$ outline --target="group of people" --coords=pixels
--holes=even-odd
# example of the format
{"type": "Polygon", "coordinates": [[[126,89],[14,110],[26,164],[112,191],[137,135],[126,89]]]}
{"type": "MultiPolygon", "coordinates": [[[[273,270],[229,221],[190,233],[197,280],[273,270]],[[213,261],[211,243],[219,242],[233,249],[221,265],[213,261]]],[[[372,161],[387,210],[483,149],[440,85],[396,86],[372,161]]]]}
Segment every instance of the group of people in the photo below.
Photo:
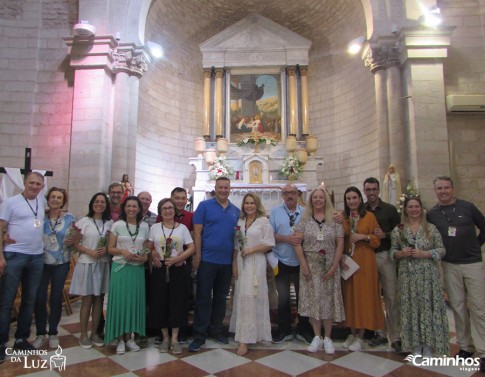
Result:
{"type": "Polygon", "coordinates": [[[216,180],[213,198],[201,202],[193,214],[186,211],[187,193],[182,187],[174,189],[170,197],[158,203],[158,217],[149,210],[152,200],[148,192],[123,196],[127,184],[115,183],[108,188],[108,195],[100,192],[91,197],[87,216],[76,222],[71,214],[63,210],[68,200],[66,190],[53,188],[48,191],[46,206],[39,194],[45,182],[39,173],[28,173],[24,192],[7,200],[0,208],[0,275],[0,360],[4,360],[12,306],[18,287],[22,282],[22,299],[13,348],[28,350],[41,347],[48,341],[51,348],[58,345],[57,331],[62,309],[62,292],[73,252],[78,254],[69,292],[82,297],[80,316],[81,329],[80,346],[87,348],[115,341],[117,354],[140,350],[132,335],[145,336],[147,327],[161,331],[159,351],[180,354],[182,333],[187,321],[191,271],[197,271],[193,338],[188,351],[199,352],[209,336],[221,343],[229,343],[222,326],[232,277],[235,281],[230,329],[239,345],[237,353],[245,356],[250,344],[262,341],[280,343],[293,339],[290,285],[294,283],[298,309],[297,338],[307,342],[309,353],[324,349],[328,355],[336,352],[331,336],[333,322],[343,322],[351,331],[342,346],[351,351],[363,350],[365,330],[375,331],[370,347],[389,342],[396,352],[410,351],[417,356],[449,355],[448,323],[441,280],[440,260],[450,305],[454,313],[460,357],[480,356],[482,371],[485,366],[485,277],[480,247],[485,241],[485,218],[473,204],[455,197],[450,177],[439,177],[433,182],[438,203],[426,213],[418,195],[405,198],[401,219],[396,208],[380,199],[378,179],[370,177],[364,183],[365,202],[359,188],[351,186],[344,193],[344,212],[335,211],[328,193],[322,186],[312,191],[305,206],[298,203],[299,192],[295,185],[289,184],[282,188],[283,203],[271,209],[269,220],[259,197],[251,192],[245,195],[239,209],[229,200],[230,180],[223,177],[216,180]],[[278,332],[271,334],[267,280],[269,252],[277,260],[278,332]],[[32,317],[35,310],[37,336],[32,345],[28,342],[32,317]],[[349,277],[341,279],[351,258],[360,267],[349,277]],[[104,295],[108,297],[106,321],[103,314],[104,295]],[[51,285],[48,316],[46,308],[49,281],[51,285]],[[87,331],[90,316],[92,320],[91,335],[87,331]],[[385,313],[382,308],[381,290],[384,298],[385,313]]]}

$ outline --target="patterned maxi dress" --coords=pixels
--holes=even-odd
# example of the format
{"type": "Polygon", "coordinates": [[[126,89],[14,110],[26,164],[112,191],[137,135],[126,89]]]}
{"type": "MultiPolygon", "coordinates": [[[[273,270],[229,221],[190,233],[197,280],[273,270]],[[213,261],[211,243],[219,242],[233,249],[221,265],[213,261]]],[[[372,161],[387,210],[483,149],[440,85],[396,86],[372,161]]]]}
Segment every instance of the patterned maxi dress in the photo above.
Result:
{"type": "Polygon", "coordinates": [[[398,301],[400,308],[401,336],[403,350],[410,350],[417,345],[429,345],[437,355],[448,355],[450,351],[449,344],[449,329],[439,267],[439,262],[446,252],[439,232],[433,224],[429,224],[429,238],[425,237],[424,228],[420,226],[415,236],[407,226],[402,231],[396,227],[391,234],[392,244],[389,256],[397,261],[398,271],[398,301]],[[414,244],[416,248],[431,252],[432,258],[419,259],[415,258],[405,258],[399,259],[395,258],[395,253],[401,249],[401,237],[409,245],[414,244]]]}
{"type": "Polygon", "coordinates": [[[338,237],[344,237],[344,231],[342,225],[334,223],[329,225],[326,221],[322,225],[322,229],[311,217],[300,221],[295,226],[293,231],[304,234],[303,249],[311,274],[311,280],[307,281],[300,273],[300,286],[298,311],[300,315],[306,316],[320,320],[331,319],[337,322],[345,320],[345,315],[343,303],[340,275],[340,268],[338,267],[333,277],[324,282],[322,278],[331,267],[334,259],[338,237]],[[323,239],[319,241],[318,237],[319,233],[323,235],[323,239]],[[325,252],[320,253],[321,249],[325,252]]]}

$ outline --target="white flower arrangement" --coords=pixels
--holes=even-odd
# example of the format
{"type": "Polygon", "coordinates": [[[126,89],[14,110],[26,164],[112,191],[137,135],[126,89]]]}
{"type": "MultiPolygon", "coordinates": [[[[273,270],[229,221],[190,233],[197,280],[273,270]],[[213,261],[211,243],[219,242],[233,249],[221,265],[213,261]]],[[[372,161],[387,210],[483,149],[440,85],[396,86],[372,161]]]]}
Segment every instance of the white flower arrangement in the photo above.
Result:
{"type": "Polygon", "coordinates": [[[210,180],[216,180],[217,178],[224,177],[230,178],[234,175],[234,171],[230,164],[225,156],[218,156],[209,166],[209,174],[210,180]]]}
{"type": "Polygon", "coordinates": [[[292,156],[293,155],[289,155],[285,158],[282,169],[280,171],[281,174],[286,177],[291,178],[298,178],[301,174],[303,171],[303,167],[296,157],[292,156]]]}
{"type": "Polygon", "coordinates": [[[239,147],[244,146],[250,144],[263,144],[275,146],[277,145],[278,141],[272,138],[263,136],[259,137],[255,138],[257,137],[250,136],[242,140],[237,144],[239,147]]]}

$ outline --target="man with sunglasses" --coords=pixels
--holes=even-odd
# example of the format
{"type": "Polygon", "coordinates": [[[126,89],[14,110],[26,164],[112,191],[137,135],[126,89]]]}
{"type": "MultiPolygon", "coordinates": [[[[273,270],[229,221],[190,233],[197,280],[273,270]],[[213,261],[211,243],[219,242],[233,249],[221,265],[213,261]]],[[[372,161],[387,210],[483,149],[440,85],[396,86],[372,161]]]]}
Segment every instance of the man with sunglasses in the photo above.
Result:
{"type": "MultiPolygon", "coordinates": [[[[293,282],[296,292],[297,306],[298,308],[299,284],[299,262],[294,250],[294,246],[301,244],[302,238],[295,235],[292,228],[300,219],[304,209],[298,203],[299,194],[298,189],[294,184],[287,184],[282,190],[283,199],[284,203],[272,208],[270,215],[270,222],[273,227],[276,243],[273,251],[278,260],[278,273],[275,278],[278,295],[278,333],[273,336],[273,343],[280,343],[294,339],[291,329],[290,283],[293,282]]],[[[304,341],[309,345],[313,338],[313,332],[307,317],[298,316],[297,335],[297,339],[304,341]]]]}

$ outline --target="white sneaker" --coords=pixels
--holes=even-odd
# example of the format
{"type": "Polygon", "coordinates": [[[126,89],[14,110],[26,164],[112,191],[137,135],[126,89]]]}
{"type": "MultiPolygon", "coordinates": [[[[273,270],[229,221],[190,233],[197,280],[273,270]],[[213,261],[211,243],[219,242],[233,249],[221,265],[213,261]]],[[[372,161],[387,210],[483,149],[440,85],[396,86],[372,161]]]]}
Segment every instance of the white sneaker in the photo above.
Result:
{"type": "Polygon", "coordinates": [[[312,341],[310,345],[307,347],[307,351],[310,352],[316,352],[321,349],[322,345],[323,342],[321,337],[317,336],[315,336],[312,341]]]}
{"type": "Polygon", "coordinates": [[[327,337],[325,337],[323,341],[323,346],[326,354],[335,354],[335,349],[333,345],[333,343],[331,339],[327,337]]]}
{"type": "Polygon", "coordinates": [[[357,352],[362,350],[364,347],[364,342],[363,340],[356,336],[351,344],[349,345],[348,350],[351,351],[357,352]]]}
{"type": "Polygon", "coordinates": [[[32,343],[32,346],[37,349],[41,348],[45,343],[46,343],[47,339],[46,335],[38,335],[32,343]]]}
{"type": "Polygon", "coordinates": [[[59,337],[58,339],[57,335],[50,335],[49,338],[49,348],[56,349],[58,348],[59,344],[59,337]]]}
{"type": "Polygon", "coordinates": [[[126,351],[125,346],[125,342],[122,340],[120,340],[116,349],[116,352],[118,355],[125,354],[126,351]]]}
{"type": "Polygon", "coordinates": [[[349,334],[347,338],[342,345],[342,348],[347,349],[349,348],[350,345],[350,343],[351,345],[355,338],[355,335],[353,334],[349,334]]]}
{"type": "Polygon", "coordinates": [[[126,346],[128,349],[129,350],[135,352],[140,351],[140,347],[136,344],[134,340],[131,339],[126,342],[126,346]]]}

